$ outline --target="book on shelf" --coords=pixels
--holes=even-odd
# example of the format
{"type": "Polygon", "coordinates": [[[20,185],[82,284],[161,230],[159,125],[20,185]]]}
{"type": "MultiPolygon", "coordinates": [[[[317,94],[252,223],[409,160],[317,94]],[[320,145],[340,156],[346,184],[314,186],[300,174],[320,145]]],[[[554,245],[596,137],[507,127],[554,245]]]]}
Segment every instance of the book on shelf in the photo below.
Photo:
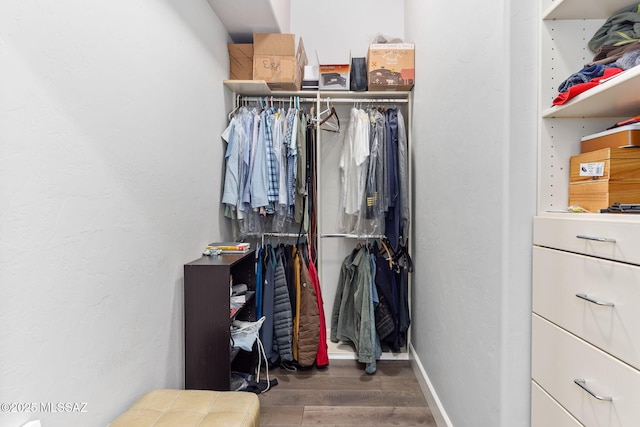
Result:
{"type": "Polygon", "coordinates": [[[214,250],[218,250],[222,253],[228,254],[231,253],[247,253],[250,249],[250,243],[242,242],[213,242],[208,245],[205,249],[214,250]]]}
{"type": "Polygon", "coordinates": [[[244,305],[246,301],[245,300],[244,296],[242,296],[242,300],[240,300],[238,296],[234,297],[231,297],[230,302],[230,317],[233,317],[244,305]]]}
{"type": "Polygon", "coordinates": [[[239,295],[235,296],[231,296],[230,298],[230,301],[232,305],[234,304],[240,306],[242,306],[246,301],[246,295],[239,295]]]}

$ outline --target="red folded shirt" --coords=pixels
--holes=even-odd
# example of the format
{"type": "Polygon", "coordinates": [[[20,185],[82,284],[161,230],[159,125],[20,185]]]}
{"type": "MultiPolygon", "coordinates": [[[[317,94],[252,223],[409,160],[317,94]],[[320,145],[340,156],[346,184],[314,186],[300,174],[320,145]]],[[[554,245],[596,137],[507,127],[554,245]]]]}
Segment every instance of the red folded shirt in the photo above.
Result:
{"type": "Polygon", "coordinates": [[[600,81],[606,79],[622,72],[623,70],[619,68],[615,67],[609,67],[604,70],[604,74],[602,76],[592,79],[588,82],[582,83],[577,84],[570,87],[567,92],[560,93],[553,101],[553,105],[560,105],[564,104],[572,98],[579,94],[584,92],[587,90],[600,84],[600,81]]]}

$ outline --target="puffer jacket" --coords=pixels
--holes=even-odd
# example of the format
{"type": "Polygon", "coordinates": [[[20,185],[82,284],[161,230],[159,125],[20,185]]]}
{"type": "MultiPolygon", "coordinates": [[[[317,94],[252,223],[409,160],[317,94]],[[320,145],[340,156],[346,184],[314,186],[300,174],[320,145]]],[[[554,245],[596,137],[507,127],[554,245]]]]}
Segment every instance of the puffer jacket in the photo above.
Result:
{"type": "Polygon", "coordinates": [[[310,253],[308,268],[310,277],[316,293],[316,302],[318,307],[319,319],[319,343],[316,358],[316,366],[320,368],[325,367],[329,365],[328,349],[327,340],[326,321],[324,313],[324,307],[318,273],[314,263],[313,263],[311,254],[310,253]]]}
{"type": "Polygon", "coordinates": [[[299,293],[299,312],[297,340],[297,361],[303,367],[311,367],[315,362],[316,356],[319,344],[320,332],[320,322],[316,292],[312,283],[306,263],[300,251],[296,251],[294,257],[294,261],[298,264],[300,273],[298,285],[299,293]]]}
{"type": "Polygon", "coordinates": [[[292,345],[292,310],[290,301],[283,260],[284,255],[283,248],[280,247],[275,250],[276,264],[274,275],[274,312],[273,316],[274,340],[274,352],[271,359],[274,363],[279,357],[282,362],[289,362],[293,360],[292,345]]]}

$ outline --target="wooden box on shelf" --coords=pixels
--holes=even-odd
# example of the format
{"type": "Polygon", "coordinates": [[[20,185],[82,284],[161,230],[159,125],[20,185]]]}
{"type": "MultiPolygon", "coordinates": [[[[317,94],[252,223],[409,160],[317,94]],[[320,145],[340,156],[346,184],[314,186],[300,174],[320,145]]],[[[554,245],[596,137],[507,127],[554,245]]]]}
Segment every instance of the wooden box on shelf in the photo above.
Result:
{"type": "Polygon", "coordinates": [[[640,122],[603,131],[596,134],[586,136],[581,139],[581,153],[585,153],[605,148],[625,148],[640,147],[640,122]]]}
{"type": "Polygon", "coordinates": [[[582,207],[593,212],[609,207],[614,203],[640,203],[640,149],[632,148],[606,148],[582,154],[571,157],[570,168],[569,205],[582,207]]]}

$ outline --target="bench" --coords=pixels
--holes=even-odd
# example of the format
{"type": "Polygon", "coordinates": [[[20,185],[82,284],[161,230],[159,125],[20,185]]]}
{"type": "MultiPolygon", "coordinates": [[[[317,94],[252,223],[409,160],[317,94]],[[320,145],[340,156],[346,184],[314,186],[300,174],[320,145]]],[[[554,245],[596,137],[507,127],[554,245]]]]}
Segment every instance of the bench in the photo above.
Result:
{"type": "Polygon", "coordinates": [[[259,427],[260,404],[257,394],[246,392],[195,390],[158,389],[148,392],[137,401],[125,412],[112,422],[108,427],[150,427],[154,426],[173,427],[259,427]]]}

